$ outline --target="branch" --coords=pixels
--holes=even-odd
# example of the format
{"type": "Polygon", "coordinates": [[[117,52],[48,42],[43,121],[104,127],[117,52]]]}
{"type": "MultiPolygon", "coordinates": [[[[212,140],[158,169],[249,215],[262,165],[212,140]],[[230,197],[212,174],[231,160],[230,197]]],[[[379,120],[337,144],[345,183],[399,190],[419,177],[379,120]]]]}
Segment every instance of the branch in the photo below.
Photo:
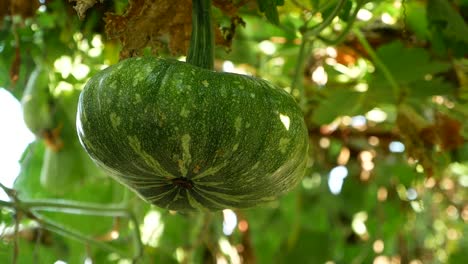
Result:
{"type": "Polygon", "coordinates": [[[143,255],[143,245],[141,240],[138,221],[134,214],[125,207],[110,205],[103,205],[60,200],[45,200],[21,201],[17,196],[15,191],[5,186],[0,183],[0,187],[15,201],[13,202],[4,201],[0,200],[0,207],[6,207],[14,209],[17,215],[24,215],[37,222],[46,229],[82,242],[88,243],[113,252],[118,252],[122,255],[126,254],[123,252],[119,252],[119,249],[113,247],[108,244],[87,236],[54,222],[50,219],[44,218],[36,211],[42,211],[59,212],[72,214],[89,215],[101,216],[122,217],[126,217],[134,224],[135,252],[133,259],[137,260],[143,255]]]}
{"type": "Polygon", "coordinates": [[[109,205],[103,205],[90,203],[86,203],[66,200],[53,200],[45,199],[43,200],[26,200],[22,201],[23,205],[31,210],[44,211],[59,212],[73,214],[81,214],[101,216],[124,217],[129,217],[130,211],[126,208],[121,206],[109,205]]]}

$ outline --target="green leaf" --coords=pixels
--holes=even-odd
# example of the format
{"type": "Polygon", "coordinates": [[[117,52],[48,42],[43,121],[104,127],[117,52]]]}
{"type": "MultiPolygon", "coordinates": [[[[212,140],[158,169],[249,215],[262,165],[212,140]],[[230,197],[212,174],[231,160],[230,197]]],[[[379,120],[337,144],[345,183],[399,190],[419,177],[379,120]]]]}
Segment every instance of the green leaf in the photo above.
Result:
{"type": "Polygon", "coordinates": [[[314,206],[307,210],[302,211],[301,215],[301,220],[303,228],[305,228],[311,231],[322,232],[326,232],[330,227],[330,223],[328,217],[328,210],[321,205],[317,205],[319,206],[314,206]]]}
{"type": "MultiPolygon", "coordinates": [[[[47,237],[42,240],[34,240],[34,232],[38,232],[33,229],[23,229],[21,234],[19,235],[18,246],[18,256],[15,262],[19,264],[36,263],[54,263],[58,260],[64,260],[67,255],[67,248],[62,238],[47,232],[46,231],[47,237]],[[27,238],[29,234],[31,237],[27,238]]],[[[11,241],[5,243],[0,240],[0,263],[13,263],[13,248],[14,250],[13,242],[11,241]]]]}
{"type": "Polygon", "coordinates": [[[428,23],[426,11],[425,6],[422,2],[406,2],[407,13],[406,22],[407,26],[411,29],[418,38],[425,40],[430,37],[430,32],[428,29],[428,23]]]}
{"type": "Polygon", "coordinates": [[[300,230],[300,235],[294,247],[289,251],[284,254],[280,254],[288,247],[282,246],[283,250],[278,252],[282,257],[280,263],[308,263],[312,264],[319,263],[325,263],[330,257],[330,252],[333,247],[332,242],[328,239],[330,239],[329,233],[325,232],[315,232],[302,229],[304,230],[300,230]]]}
{"type": "Polygon", "coordinates": [[[276,25],[279,25],[279,17],[277,9],[277,6],[281,6],[284,5],[284,0],[257,0],[257,3],[260,11],[265,14],[265,15],[270,22],[276,25]]]}
{"type": "Polygon", "coordinates": [[[449,1],[441,0],[429,0],[427,6],[427,16],[432,34],[432,40],[435,51],[440,55],[445,55],[449,52],[458,57],[462,57],[466,55],[468,51],[466,47],[468,44],[468,26],[461,15],[452,7],[449,1]]]}
{"type": "Polygon", "coordinates": [[[414,82],[408,87],[408,91],[411,97],[420,98],[427,97],[435,95],[444,95],[453,94],[455,91],[455,87],[453,84],[446,81],[439,77],[431,80],[419,80],[414,82]]]}
{"type": "Polygon", "coordinates": [[[446,37],[452,38],[468,43],[468,26],[465,22],[462,16],[450,5],[449,1],[443,0],[429,0],[427,6],[427,14],[429,22],[434,26],[440,27],[443,31],[446,37]]]}
{"type": "MultiPolygon", "coordinates": [[[[435,74],[447,71],[451,66],[449,63],[441,61],[432,60],[428,51],[422,48],[407,48],[399,41],[395,41],[382,46],[377,51],[378,56],[390,71],[397,81],[397,82],[405,84],[413,81],[422,80],[428,75],[435,74]]],[[[380,81],[384,79],[380,72],[377,72],[377,77],[380,81]]]]}
{"type": "Polygon", "coordinates": [[[359,107],[361,105],[360,101],[363,94],[358,92],[346,90],[336,90],[328,93],[328,97],[320,103],[318,107],[315,110],[312,118],[313,122],[320,125],[325,124],[331,123],[337,117],[342,115],[346,115],[351,116],[356,114],[360,110],[359,107]]]}
{"type": "Polygon", "coordinates": [[[400,183],[407,187],[411,187],[415,181],[420,179],[424,174],[419,173],[412,167],[406,164],[402,163],[398,163],[393,165],[384,165],[379,167],[377,172],[381,177],[381,181],[388,183],[387,181],[391,179],[394,181],[396,180],[400,183]]]}

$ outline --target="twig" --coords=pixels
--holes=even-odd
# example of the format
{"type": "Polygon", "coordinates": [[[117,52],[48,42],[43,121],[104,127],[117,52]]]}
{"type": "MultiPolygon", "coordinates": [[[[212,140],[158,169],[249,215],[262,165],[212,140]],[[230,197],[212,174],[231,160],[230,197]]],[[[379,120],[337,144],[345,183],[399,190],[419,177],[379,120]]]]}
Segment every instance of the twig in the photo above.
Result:
{"type": "Polygon", "coordinates": [[[17,263],[19,252],[19,242],[18,238],[19,226],[20,219],[21,217],[18,211],[16,211],[14,215],[14,227],[13,246],[13,256],[12,263],[15,264],[17,263]]]}
{"type": "Polygon", "coordinates": [[[337,45],[343,41],[353,26],[355,21],[356,21],[358,11],[359,11],[362,6],[364,2],[360,1],[356,6],[352,14],[350,19],[349,19],[345,28],[335,39],[331,40],[326,38],[319,35],[316,37],[321,40],[326,43],[324,44],[331,45],[337,45]]]}
{"type": "Polygon", "coordinates": [[[329,16],[321,23],[317,25],[310,28],[306,28],[303,34],[304,38],[313,37],[317,36],[319,33],[329,25],[330,25],[333,20],[338,14],[339,12],[343,7],[347,0],[339,0],[339,2],[335,8],[329,16]]]}
{"type": "Polygon", "coordinates": [[[293,93],[295,89],[298,89],[300,98],[299,99],[299,103],[301,107],[304,107],[305,103],[305,96],[304,87],[302,83],[302,75],[304,62],[306,58],[307,58],[309,53],[306,47],[308,41],[303,38],[302,39],[298,56],[296,61],[295,72],[291,85],[291,93],[293,93]]]}

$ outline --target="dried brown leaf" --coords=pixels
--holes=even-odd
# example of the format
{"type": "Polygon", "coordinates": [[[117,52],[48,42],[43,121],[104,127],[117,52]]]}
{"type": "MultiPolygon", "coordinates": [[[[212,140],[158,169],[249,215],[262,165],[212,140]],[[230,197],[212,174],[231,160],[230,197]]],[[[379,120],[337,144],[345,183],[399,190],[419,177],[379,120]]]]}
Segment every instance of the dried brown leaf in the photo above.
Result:
{"type": "Polygon", "coordinates": [[[191,34],[191,0],[170,1],[166,0],[131,0],[124,15],[119,15],[112,13],[108,13],[105,18],[106,26],[106,32],[109,38],[114,39],[119,39],[123,46],[120,56],[124,58],[141,55],[142,50],[146,47],[150,47],[154,53],[161,47],[161,45],[167,42],[167,38],[169,38],[169,48],[172,54],[185,54],[188,48],[191,34]]]}
{"type": "MultiPolygon", "coordinates": [[[[181,0],[177,1],[163,0],[130,0],[126,12],[122,15],[111,13],[107,13],[105,19],[107,36],[112,39],[119,39],[123,47],[120,55],[121,59],[136,56],[140,56],[144,48],[149,47],[153,53],[157,53],[162,46],[167,46],[170,52],[174,55],[186,54],[189,46],[192,27],[192,5],[191,0],[181,0]]],[[[231,19],[231,26],[224,28],[215,27],[215,44],[230,47],[237,26],[246,24],[237,14],[239,7],[245,4],[252,0],[240,1],[235,3],[231,0],[214,0],[213,4],[217,7],[231,19]]]]}
{"type": "Polygon", "coordinates": [[[433,144],[436,145],[436,144],[440,146],[441,150],[445,151],[449,151],[457,148],[464,144],[464,139],[461,133],[462,129],[462,125],[459,121],[448,116],[440,113],[436,115],[435,124],[432,125],[422,130],[421,133],[422,137],[433,144]]]}
{"type": "Polygon", "coordinates": [[[404,143],[407,155],[419,161],[428,175],[432,175],[434,171],[433,163],[434,164],[432,153],[433,142],[431,134],[426,132],[426,128],[430,127],[430,123],[426,120],[410,106],[406,105],[401,105],[398,112],[396,123],[399,132],[404,143]]]}
{"type": "Polygon", "coordinates": [[[242,18],[238,16],[234,16],[232,17],[231,18],[231,22],[229,27],[226,27],[216,28],[215,33],[215,40],[216,44],[221,45],[227,48],[230,48],[237,28],[239,26],[245,27],[246,23],[242,19],[242,18]]]}
{"type": "MultiPolygon", "coordinates": [[[[75,9],[80,19],[84,19],[85,18],[85,14],[88,9],[94,6],[97,2],[97,0],[68,0],[71,2],[76,2],[76,4],[73,8],[75,9]]],[[[102,0],[98,0],[102,3],[104,1],[102,0]]]]}
{"type": "Polygon", "coordinates": [[[31,17],[35,15],[36,11],[40,5],[39,1],[21,0],[3,0],[1,1],[0,2],[0,22],[2,21],[4,16],[11,15],[19,15],[24,18],[26,18],[31,17]]]}
{"type": "Polygon", "coordinates": [[[462,135],[462,126],[461,122],[446,115],[441,113],[436,113],[434,122],[430,123],[412,108],[404,105],[400,107],[397,118],[397,126],[406,147],[407,152],[409,156],[417,160],[424,168],[426,172],[430,175],[435,171],[437,163],[435,159],[438,150],[434,147],[438,146],[440,151],[449,151],[458,148],[464,144],[464,139],[462,135]]]}

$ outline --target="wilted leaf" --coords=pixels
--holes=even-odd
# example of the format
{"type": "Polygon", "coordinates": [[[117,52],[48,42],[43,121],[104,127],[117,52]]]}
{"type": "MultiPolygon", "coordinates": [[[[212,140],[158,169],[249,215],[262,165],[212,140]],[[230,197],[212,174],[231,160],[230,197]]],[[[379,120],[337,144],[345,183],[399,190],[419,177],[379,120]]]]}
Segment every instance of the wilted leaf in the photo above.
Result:
{"type": "Polygon", "coordinates": [[[433,144],[438,144],[443,151],[449,151],[455,149],[459,147],[464,144],[464,139],[461,134],[462,126],[461,122],[446,115],[441,114],[437,114],[436,117],[435,124],[423,129],[421,132],[421,137],[427,141],[433,144]]]}
{"type": "Polygon", "coordinates": [[[114,39],[119,39],[123,45],[121,53],[121,58],[125,58],[140,55],[143,49],[148,46],[155,52],[158,50],[164,41],[164,37],[169,36],[169,48],[173,54],[184,54],[188,48],[191,32],[191,0],[185,0],[176,1],[158,0],[154,1],[146,0],[131,0],[127,8],[126,12],[122,15],[111,13],[106,14],[105,20],[106,24],[106,32],[109,38],[114,39]]]}
{"type": "MultiPolygon", "coordinates": [[[[97,2],[97,0],[70,0],[68,1],[76,2],[76,4],[74,7],[74,8],[78,14],[78,16],[81,18],[79,19],[84,19],[86,11],[90,8],[94,6],[97,2]]],[[[102,3],[104,1],[102,0],[98,0],[102,3]]]]}
{"type": "Polygon", "coordinates": [[[37,8],[39,7],[40,3],[39,1],[21,0],[4,0],[0,1],[0,26],[4,16],[9,15],[19,15],[25,18],[33,16],[36,12],[37,8]]]}
{"type": "Polygon", "coordinates": [[[403,140],[407,154],[411,157],[420,162],[429,175],[433,174],[433,162],[431,153],[433,144],[436,140],[436,135],[427,133],[423,136],[425,130],[431,125],[428,121],[418,113],[409,105],[401,105],[398,110],[396,125],[403,140]]]}
{"type": "MultiPolygon", "coordinates": [[[[154,54],[164,46],[167,42],[170,52],[174,55],[186,54],[190,41],[192,26],[192,5],[191,0],[182,0],[178,1],[160,0],[153,1],[147,0],[131,0],[127,8],[126,12],[122,15],[111,13],[106,14],[105,20],[106,24],[106,32],[109,38],[114,39],[119,39],[123,46],[120,56],[124,58],[141,55],[144,48],[149,47],[154,54]]],[[[237,25],[245,25],[244,21],[239,17],[236,14],[240,5],[235,5],[230,1],[218,0],[213,3],[217,7],[231,18],[231,26],[223,29],[215,28],[215,42],[219,45],[230,47],[237,25]]]]}

